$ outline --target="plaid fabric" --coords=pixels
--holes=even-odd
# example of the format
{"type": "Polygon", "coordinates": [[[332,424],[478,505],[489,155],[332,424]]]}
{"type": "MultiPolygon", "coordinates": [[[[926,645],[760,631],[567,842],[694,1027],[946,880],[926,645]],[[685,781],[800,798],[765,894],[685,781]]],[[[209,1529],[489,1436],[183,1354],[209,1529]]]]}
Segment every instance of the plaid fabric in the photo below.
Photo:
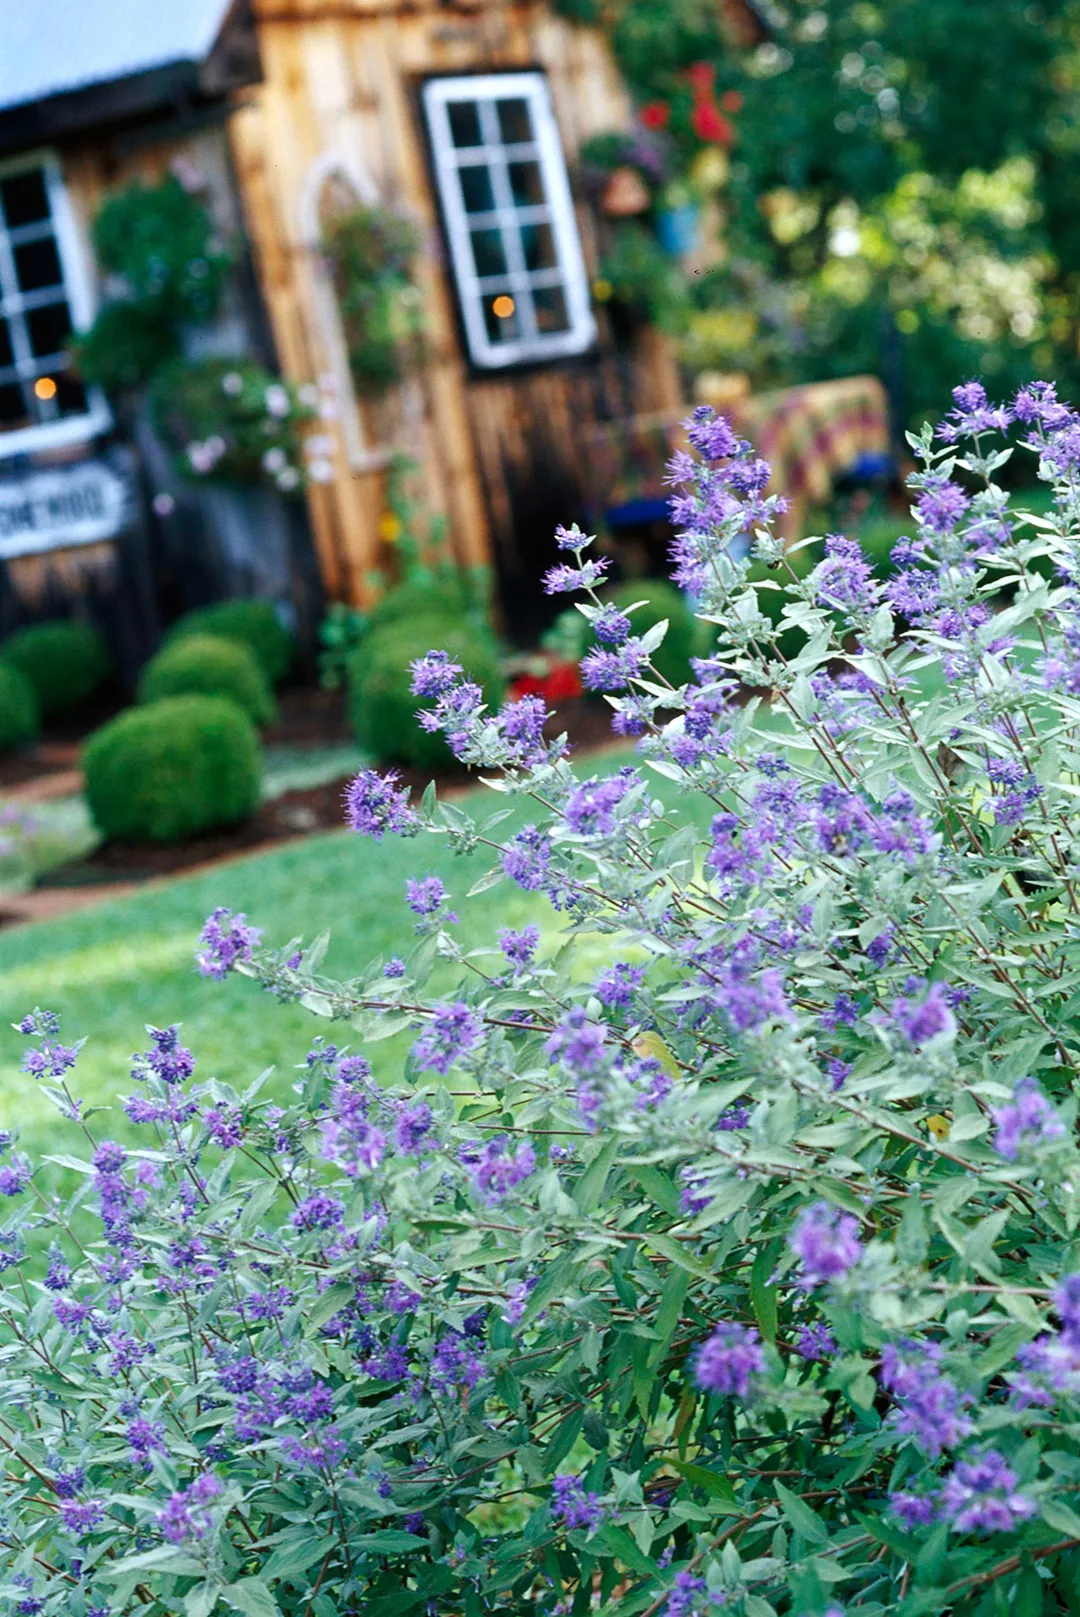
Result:
{"type": "MultiPolygon", "coordinates": [[[[888,452],[889,428],[886,394],[878,378],[867,375],[787,389],[746,398],[728,411],[734,426],[774,468],[768,491],[818,503],[829,499],[835,479],[849,471],[862,456],[888,452]]],[[[587,435],[585,443],[595,514],[643,500],[654,500],[664,494],[663,467],[674,449],[685,445],[679,418],[653,414],[595,426],[587,435]]]]}

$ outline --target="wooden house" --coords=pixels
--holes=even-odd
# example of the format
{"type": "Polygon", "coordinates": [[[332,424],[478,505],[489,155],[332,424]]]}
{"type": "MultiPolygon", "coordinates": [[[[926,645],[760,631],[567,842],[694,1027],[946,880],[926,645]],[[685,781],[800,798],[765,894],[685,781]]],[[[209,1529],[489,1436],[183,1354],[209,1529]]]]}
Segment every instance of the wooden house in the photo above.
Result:
{"type": "Polygon", "coordinates": [[[596,424],[679,407],[681,383],[666,340],[646,325],[615,337],[593,295],[603,226],[578,185],[577,154],[590,135],[630,127],[632,106],[600,32],[568,22],[545,0],[29,0],[0,11],[0,550],[9,596],[26,602],[60,580],[134,567],[148,634],[165,573],[166,612],[183,603],[189,546],[214,557],[216,590],[265,593],[312,611],[311,557],[326,597],[361,602],[393,552],[386,520],[387,475],[403,454],[415,462],[414,493],[432,513],[446,517],[449,549],[462,565],[494,565],[511,618],[527,633],[538,573],[550,557],[553,526],[588,511],[588,436],[596,424]],[[178,161],[198,165],[222,231],[250,245],[215,337],[224,352],[254,348],[297,384],[317,380],[336,400],[328,467],[307,492],[307,521],[271,495],[239,502],[205,489],[164,520],[152,508],[170,474],[152,434],[136,425],[119,434],[108,400],[83,386],[66,353],[70,332],[88,324],[101,288],[90,246],[90,224],[103,197],[135,176],[155,178],[178,161]],[[411,220],[421,241],[413,269],[424,320],[420,361],[375,399],[356,387],[326,235],[328,221],[351,207],[381,205],[411,220]]]}

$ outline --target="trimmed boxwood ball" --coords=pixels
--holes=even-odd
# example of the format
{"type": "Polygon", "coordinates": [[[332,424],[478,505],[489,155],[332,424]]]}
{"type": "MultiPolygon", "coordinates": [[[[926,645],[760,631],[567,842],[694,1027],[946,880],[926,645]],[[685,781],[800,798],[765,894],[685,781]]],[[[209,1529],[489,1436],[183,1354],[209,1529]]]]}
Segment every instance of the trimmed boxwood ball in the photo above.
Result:
{"type": "Polygon", "coordinates": [[[462,666],[467,676],[480,685],[490,710],[503,700],[504,686],[496,647],[461,623],[433,616],[383,625],[371,631],[349,662],[349,697],[351,722],[359,743],[380,761],[409,763],[426,770],[444,768],[453,760],[444,738],[423,731],[415,714],[426,704],[411,693],[410,662],[432,649],[444,649],[462,666]]]}
{"type": "Polygon", "coordinates": [[[144,668],[139,683],[138,696],[141,703],[154,703],[174,696],[196,694],[227,697],[235,702],[258,727],[272,722],[276,714],[276,705],[267,677],[251,649],[244,643],[217,635],[205,634],[187,636],[166,644],[144,668]]]}
{"type": "Polygon", "coordinates": [[[416,576],[388,590],[371,610],[370,619],[372,629],[396,623],[434,616],[445,620],[465,622],[477,632],[487,622],[488,614],[482,592],[474,588],[468,576],[459,572],[441,571],[416,576]]]}
{"type": "Polygon", "coordinates": [[[166,638],[167,643],[192,635],[214,635],[244,643],[253,653],[270,683],[275,686],[284,679],[292,664],[294,649],[293,637],[282,623],[273,603],[269,600],[253,598],[221,601],[187,613],[171,627],[166,638]]]}
{"type": "Polygon", "coordinates": [[[111,660],[103,637],[97,628],[88,624],[70,621],[52,621],[29,626],[16,632],[0,648],[0,659],[20,672],[34,688],[41,716],[46,719],[77,707],[100,687],[111,671],[111,660]]]}
{"type": "Polygon", "coordinates": [[[37,698],[33,686],[17,668],[0,662],[0,751],[27,744],[36,738],[39,728],[39,714],[37,698]]]}
{"type": "Polygon", "coordinates": [[[675,586],[664,580],[649,578],[624,582],[603,593],[603,598],[624,609],[635,602],[645,601],[631,616],[632,632],[638,637],[663,619],[668,619],[668,628],[664,641],[653,654],[654,667],[674,686],[679,687],[691,677],[690,658],[694,648],[695,619],[683,595],[675,586]]]}
{"type": "Polygon", "coordinates": [[[233,702],[220,696],[184,695],[127,710],[92,734],[82,752],[87,798],[95,824],[107,839],[177,841],[214,827],[233,824],[249,816],[260,802],[261,754],[257,733],[244,712],[233,702]]]}

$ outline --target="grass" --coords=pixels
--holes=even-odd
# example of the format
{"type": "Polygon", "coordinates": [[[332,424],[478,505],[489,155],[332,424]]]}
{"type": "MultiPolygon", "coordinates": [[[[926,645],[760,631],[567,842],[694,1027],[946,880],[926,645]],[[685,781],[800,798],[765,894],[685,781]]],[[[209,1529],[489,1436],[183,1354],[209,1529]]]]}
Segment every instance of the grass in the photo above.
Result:
{"type": "MultiPolygon", "coordinates": [[[[61,1014],[64,1040],[87,1037],[72,1083],[87,1105],[109,1105],[133,1088],[127,1076],[132,1052],[146,1047],[145,1026],[179,1022],[197,1060],[197,1077],[214,1076],[243,1087],[269,1065],[277,1069],[271,1088],[282,1094],[317,1033],[347,1044],[349,1026],[321,1021],[297,1005],[279,1005],[246,978],[218,984],[200,979],[192,964],[197,935],[207,914],[218,904],[246,914],[276,945],[330,928],[331,943],[323,971],[348,978],[373,958],[407,953],[414,939],[403,896],[406,877],[437,873],[458,902],[490,864],[490,850],[455,857],[441,838],[386,839],[380,844],[344,831],[319,835],[59,918],[0,934],[0,1127],[21,1126],[23,1147],[32,1154],[56,1148],[56,1113],[31,1080],[18,1070],[23,1040],[5,1028],[36,1004],[61,1014]]],[[[463,905],[458,936],[465,950],[492,944],[501,925],[520,926],[532,918],[554,938],[562,924],[543,901],[505,882],[463,905]]],[[[399,1063],[407,1036],[373,1047],[383,1073],[399,1063]]],[[[489,790],[480,787],[468,804],[479,817],[503,803],[489,790]]],[[[130,1138],[128,1120],[117,1110],[100,1131],[130,1138]]],[[[591,766],[604,772],[624,761],[613,753],[591,766]]],[[[528,820],[527,805],[516,805],[513,820],[528,820]]],[[[515,821],[504,821],[497,834],[505,837],[515,821]]]]}

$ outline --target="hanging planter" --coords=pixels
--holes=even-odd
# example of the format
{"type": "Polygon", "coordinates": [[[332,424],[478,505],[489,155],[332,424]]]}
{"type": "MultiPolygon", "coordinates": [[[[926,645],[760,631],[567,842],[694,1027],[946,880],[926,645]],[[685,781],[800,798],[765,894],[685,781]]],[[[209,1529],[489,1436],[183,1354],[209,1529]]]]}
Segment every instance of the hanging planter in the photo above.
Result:
{"type": "Polygon", "coordinates": [[[295,494],[309,481],[322,481],[323,457],[310,458],[305,451],[315,440],[305,441],[305,427],[317,416],[318,390],[312,385],[295,388],[253,362],[228,358],[212,358],[196,362],[177,361],[158,374],[149,396],[156,428],[172,451],[177,470],[188,481],[229,485],[265,484],[284,494],[295,494]]]}
{"type": "Polygon", "coordinates": [[[323,249],[335,283],[354,385],[359,393],[370,396],[382,393],[397,383],[422,360],[425,323],[421,295],[413,279],[413,264],[421,243],[419,233],[413,223],[387,207],[361,206],[334,217],[324,228],[323,249]]]}

